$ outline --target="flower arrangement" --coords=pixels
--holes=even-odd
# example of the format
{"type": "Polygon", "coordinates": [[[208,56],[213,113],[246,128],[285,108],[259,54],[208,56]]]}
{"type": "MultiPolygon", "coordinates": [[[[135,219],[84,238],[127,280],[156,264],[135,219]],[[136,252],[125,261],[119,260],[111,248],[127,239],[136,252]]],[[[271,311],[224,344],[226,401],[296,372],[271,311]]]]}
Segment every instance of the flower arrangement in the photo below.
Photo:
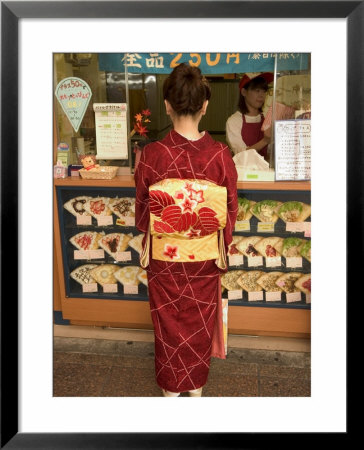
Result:
{"type": "Polygon", "coordinates": [[[148,118],[151,114],[150,110],[146,109],[141,112],[142,113],[137,113],[134,117],[135,120],[133,129],[131,132],[130,137],[131,137],[136,133],[143,137],[147,138],[147,134],[149,130],[147,128],[146,124],[151,122],[152,121],[148,118]]]}

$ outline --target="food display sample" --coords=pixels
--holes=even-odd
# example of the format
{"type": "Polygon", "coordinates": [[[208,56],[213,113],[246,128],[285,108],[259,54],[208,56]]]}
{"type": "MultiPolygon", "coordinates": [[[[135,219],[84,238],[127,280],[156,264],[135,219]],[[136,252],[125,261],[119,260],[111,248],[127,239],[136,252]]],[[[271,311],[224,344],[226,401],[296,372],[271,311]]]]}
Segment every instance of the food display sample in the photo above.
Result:
{"type": "Polygon", "coordinates": [[[257,243],[256,241],[255,247],[259,253],[265,257],[266,258],[276,257],[281,255],[280,253],[275,246],[280,247],[281,238],[277,236],[273,236],[271,237],[261,238],[257,243]]]}
{"type": "Polygon", "coordinates": [[[107,284],[111,284],[116,283],[116,278],[115,280],[114,274],[118,269],[118,265],[108,264],[101,264],[96,267],[92,269],[91,268],[90,274],[95,280],[95,281],[101,285],[107,284]]]}
{"type": "Polygon", "coordinates": [[[122,219],[122,218],[129,217],[135,217],[135,198],[128,197],[125,197],[121,198],[114,198],[110,199],[109,204],[109,209],[118,217],[122,219]]]}
{"type": "Polygon", "coordinates": [[[140,271],[139,271],[137,276],[138,280],[146,286],[148,286],[147,274],[146,270],[140,268],[140,271]]]}
{"type": "Polygon", "coordinates": [[[279,217],[276,213],[282,204],[283,203],[275,200],[263,200],[256,203],[252,206],[250,210],[253,215],[260,221],[265,222],[271,222],[275,223],[279,217]]]}
{"type": "Polygon", "coordinates": [[[311,262],[311,240],[304,242],[301,248],[300,249],[300,255],[306,259],[310,262],[311,262]]]}
{"type": "Polygon", "coordinates": [[[95,264],[86,264],[78,267],[70,273],[71,278],[75,280],[79,284],[83,285],[96,282],[94,278],[92,276],[90,272],[93,269],[97,267],[97,265],[95,264]]]}
{"type": "Polygon", "coordinates": [[[144,232],[133,237],[129,242],[129,246],[132,248],[140,255],[142,251],[142,243],[144,236],[144,232]]]}
{"type": "Polygon", "coordinates": [[[79,216],[89,216],[90,214],[86,211],[85,206],[86,202],[91,198],[87,196],[79,196],[74,198],[73,198],[68,201],[64,204],[64,208],[69,212],[76,217],[79,216]]]}
{"type": "Polygon", "coordinates": [[[97,219],[101,216],[107,216],[112,214],[112,213],[108,206],[110,198],[106,197],[97,197],[95,198],[90,198],[86,201],[85,206],[86,211],[92,216],[97,219]]]}
{"type": "Polygon", "coordinates": [[[132,233],[127,234],[119,233],[111,233],[107,234],[100,239],[99,242],[100,247],[102,248],[111,256],[116,260],[118,260],[116,256],[118,252],[124,252],[128,246],[130,241],[133,237],[132,233]]]}
{"type": "Polygon", "coordinates": [[[295,286],[295,282],[302,276],[302,274],[298,272],[289,272],[279,277],[276,281],[276,285],[281,288],[284,292],[289,293],[296,292],[300,292],[300,290],[295,286]]]}
{"type": "Polygon", "coordinates": [[[283,272],[275,271],[271,272],[263,273],[256,281],[265,291],[270,292],[281,292],[282,288],[276,285],[276,280],[284,274],[283,272]]]}
{"type": "Polygon", "coordinates": [[[299,277],[295,283],[295,287],[297,288],[306,294],[311,294],[311,274],[305,274],[300,277],[300,279],[299,277]]]}
{"type": "Polygon", "coordinates": [[[244,197],[238,197],[238,206],[237,221],[249,220],[252,216],[251,208],[256,202],[249,200],[244,197]]]}
{"type": "Polygon", "coordinates": [[[237,249],[237,245],[243,238],[244,240],[244,236],[234,235],[233,235],[232,239],[233,239],[231,243],[228,248],[228,254],[229,256],[236,255],[242,255],[243,253],[237,249]]]}
{"type": "Polygon", "coordinates": [[[237,290],[241,289],[241,287],[237,282],[238,278],[245,272],[242,270],[232,270],[225,273],[221,276],[221,282],[222,286],[226,288],[228,291],[233,290],[237,290]]]}
{"type": "Polygon", "coordinates": [[[72,236],[69,240],[77,249],[82,250],[91,250],[99,248],[99,241],[104,236],[104,232],[100,233],[93,231],[84,231],[72,236]]]}
{"type": "Polygon", "coordinates": [[[261,255],[257,249],[255,248],[255,244],[263,238],[259,236],[247,236],[249,237],[244,237],[236,244],[236,248],[243,254],[248,257],[252,257],[261,256],[261,255]]]}
{"type": "Polygon", "coordinates": [[[285,222],[302,222],[306,220],[310,216],[311,212],[311,206],[305,203],[297,201],[291,201],[283,203],[279,208],[278,211],[278,216],[285,222]]]}
{"type": "Polygon", "coordinates": [[[282,255],[285,257],[300,257],[301,255],[300,253],[301,249],[305,242],[304,240],[299,238],[294,237],[290,237],[283,240],[282,249],[282,255]]]}
{"type": "Polygon", "coordinates": [[[128,285],[138,285],[140,282],[138,275],[143,269],[137,266],[126,266],[117,270],[114,274],[115,277],[123,286],[128,285]]]}
{"type": "Polygon", "coordinates": [[[248,292],[255,292],[260,291],[262,290],[262,286],[257,283],[258,278],[263,275],[262,271],[253,270],[243,273],[236,281],[242,288],[243,289],[248,292]]]}

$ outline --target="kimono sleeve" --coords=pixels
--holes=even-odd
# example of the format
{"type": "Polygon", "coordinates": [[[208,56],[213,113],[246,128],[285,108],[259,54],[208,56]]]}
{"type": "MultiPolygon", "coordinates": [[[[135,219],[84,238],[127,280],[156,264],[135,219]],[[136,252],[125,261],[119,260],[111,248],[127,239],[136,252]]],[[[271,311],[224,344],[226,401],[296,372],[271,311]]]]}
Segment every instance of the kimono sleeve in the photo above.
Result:
{"type": "Polygon", "coordinates": [[[150,176],[150,171],[147,164],[147,150],[145,147],[144,149],[134,175],[136,190],[135,217],[135,224],[138,230],[145,233],[148,231],[150,217],[149,212],[149,187],[151,183],[150,176]]]}
{"type": "Polygon", "coordinates": [[[224,179],[222,185],[227,188],[227,218],[226,225],[224,229],[224,239],[226,254],[228,251],[228,247],[232,241],[232,234],[234,229],[237,216],[238,209],[237,188],[237,179],[238,177],[235,165],[230,153],[229,147],[226,147],[224,151],[222,156],[225,173],[224,174],[224,179]]]}

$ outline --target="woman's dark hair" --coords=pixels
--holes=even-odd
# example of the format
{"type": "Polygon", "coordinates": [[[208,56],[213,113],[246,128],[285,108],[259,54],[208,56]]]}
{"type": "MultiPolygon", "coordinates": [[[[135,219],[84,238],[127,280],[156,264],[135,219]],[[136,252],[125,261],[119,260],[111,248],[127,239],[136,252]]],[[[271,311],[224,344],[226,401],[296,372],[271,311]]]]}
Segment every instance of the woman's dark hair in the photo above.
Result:
{"type": "MultiPolygon", "coordinates": [[[[258,76],[253,79],[247,83],[244,87],[246,90],[251,89],[262,89],[266,91],[266,93],[268,89],[268,85],[266,81],[263,77],[258,76]]],[[[242,95],[240,90],[239,96],[238,107],[242,114],[247,114],[249,111],[247,105],[246,105],[244,96],[242,95]]],[[[262,106],[258,111],[262,112],[262,106]]]]}
{"type": "Polygon", "coordinates": [[[201,110],[202,107],[205,100],[209,100],[211,96],[211,92],[210,87],[205,77],[202,76],[201,71],[198,67],[192,67],[182,63],[175,68],[164,82],[163,87],[163,98],[168,101],[177,115],[194,115],[201,110]]]}

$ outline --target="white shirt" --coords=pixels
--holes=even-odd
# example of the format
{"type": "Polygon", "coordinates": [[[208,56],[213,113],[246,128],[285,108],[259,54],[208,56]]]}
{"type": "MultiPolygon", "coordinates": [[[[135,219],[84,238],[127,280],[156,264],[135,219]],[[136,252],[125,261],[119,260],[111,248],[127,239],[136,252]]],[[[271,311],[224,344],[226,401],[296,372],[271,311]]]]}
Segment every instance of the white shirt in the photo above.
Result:
{"type": "MultiPolygon", "coordinates": [[[[226,139],[229,146],[235,155],[236,154],[247,149],[248,146],[245,143],[242,138],[242,134],[241,134],[243,123],[242,113],[240,111],[236,111],[234,114],[229,117],[226,123],[226,139]]],[[[256,116],[251,116],[245,115],[245,119],[247,123],[256,123],[261,122],[261,113],[256,116]]]]}

